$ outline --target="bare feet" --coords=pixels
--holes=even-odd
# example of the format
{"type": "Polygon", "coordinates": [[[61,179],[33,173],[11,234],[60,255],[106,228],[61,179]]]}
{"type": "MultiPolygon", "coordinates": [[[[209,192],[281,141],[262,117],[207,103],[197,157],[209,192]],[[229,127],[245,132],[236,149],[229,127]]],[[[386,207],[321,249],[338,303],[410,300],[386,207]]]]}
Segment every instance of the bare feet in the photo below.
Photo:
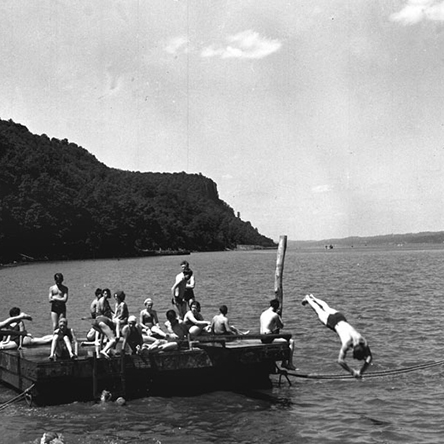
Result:
{"type": "Polygon", "coordinates": [[[102,357],[104,357],[106,359],[111,359],[111,358],[108,354],[108,353],[102,350],[103,351],[100,351],[101,358],[102,357]]]}
{"type": "Polygon", "coordinates": [[[293,364],[286,362],[288,363],[283,363],[282,362],[281,367],[286,369],[289,370],[296,370],[296,368],[293,364]]]}

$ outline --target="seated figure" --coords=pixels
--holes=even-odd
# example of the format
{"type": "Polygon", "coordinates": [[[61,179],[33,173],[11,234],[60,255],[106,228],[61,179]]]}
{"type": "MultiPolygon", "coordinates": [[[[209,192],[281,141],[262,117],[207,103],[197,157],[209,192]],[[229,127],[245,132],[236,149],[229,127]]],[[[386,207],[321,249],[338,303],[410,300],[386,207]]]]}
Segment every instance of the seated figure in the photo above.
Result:
{"type": "Polygon", "coordinates": [[[73,329],[68,327],[68,323],[67,319],[63,317],[59,319],[58,328],[54,331],[52,341],[50,354],[49,359],[53,360],[57,358],[62,359],[66,359],[68,358],[73,359],[77,357],[78,351],[78,343],[73,329]]]}
{"type": "Polygon", "coordinates": [[[32,320],[31,316],[21,312],[20,308],[16,307],[12,307],[9,313],[11,317],[0,323],[0,327],[3,332],[1,337],[0,350],[20,349],[24,346],[39,345],[49,344],[52,340],[52,335],[48,335],[41,337],[35,338],[27,332],[24,322],[24,320],[32,320]],[[3,330],[6,326],[8,330],[3,330]]]}

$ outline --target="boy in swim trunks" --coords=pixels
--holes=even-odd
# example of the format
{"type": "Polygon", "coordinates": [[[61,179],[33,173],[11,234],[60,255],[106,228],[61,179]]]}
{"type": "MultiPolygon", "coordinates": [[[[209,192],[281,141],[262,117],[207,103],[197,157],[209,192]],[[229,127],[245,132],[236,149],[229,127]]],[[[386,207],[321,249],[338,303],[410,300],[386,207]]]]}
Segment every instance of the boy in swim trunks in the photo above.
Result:
{"type": "Polygon", "coordinates": [[[55,284],[49,288],[49,302],[51,305],[51,316],[53,331],[57,329],[59,320],[61,317],[66,318],[66,303],[68,299],[68,288],[63,284],[64,276],[60,273],[55,273],[54,278],[55,284]]]}
{"type": "Polygon", "coordinates": [[[329,307],[327,303],[317,298],[311,294],[305,296],[301,305],[309,304],[316,313],[320,321],[326,326],[337,333],[341,341],[342,345],[339,353],[338,360],[339,365],[359,380],[372,361],[372,354],[365,338],[348,323],[344,315],[336,310],[329,307]],[[353,358],[359,360],[363,360],[364,364],[360,370],[353,369],[346,363],[345,358],[348,350],[353,350],[353,358]]]}

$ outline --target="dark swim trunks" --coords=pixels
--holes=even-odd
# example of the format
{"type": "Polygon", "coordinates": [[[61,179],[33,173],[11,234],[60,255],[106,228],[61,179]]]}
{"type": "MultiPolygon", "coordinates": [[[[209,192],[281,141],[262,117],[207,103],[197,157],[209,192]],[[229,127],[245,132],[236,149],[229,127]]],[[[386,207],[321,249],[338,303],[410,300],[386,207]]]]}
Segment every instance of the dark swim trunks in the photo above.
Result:
{"type": "Polygon", "coordinates": [[[51,304],[51,311],[59,315],[64,314],[66,314],[66,306],[65,302],[57,301],[52,301],[51,304]]]}
{"type": "Polygon", "coordinates": [[[335,331],[335,327],[339,322],[343,321],[347,322],[346,318],[345,317],[342,313],[338,312],[335,313],[330,315],[329,315],[327,319],[327,323],[326,326],[332,330],[335,331]]]}
{"type": "Polygon", "coordinates": [[[115,329],[115,325],[113,321],[107,317],[105,316],[97,316],[92,322],[92,327],[97,330],[97,329],[100,330],[100,322],[102,322],[107,325],[110,329],[114,331],[115,329]]]}
{"type": "MultiPolygon", "coordinates": [[[[265,338],[261,339],[261,341],[263,344],[269,344],[273,342],[274,338],[265,338]]],[[[276,330],[271,333],[272,334],[278,334],[280,333],[279,329],[276,330]]]]}

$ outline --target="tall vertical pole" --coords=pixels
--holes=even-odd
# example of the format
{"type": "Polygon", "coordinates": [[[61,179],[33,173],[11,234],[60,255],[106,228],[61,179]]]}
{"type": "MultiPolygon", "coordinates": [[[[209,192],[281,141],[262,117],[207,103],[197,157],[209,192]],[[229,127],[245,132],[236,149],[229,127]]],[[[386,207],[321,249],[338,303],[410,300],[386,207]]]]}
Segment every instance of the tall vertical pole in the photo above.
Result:
{"type": "Polygon", "coordinates": [[[283,305],[283,290],[282,281],[283,279],[284,261],[287,244],[287,235],[281,235],[279,241],[277,256],[276,268],[275,279],[275,297],[279,302],[280,306],[279,310],[279,314],[282,315],[283,305]]]}

